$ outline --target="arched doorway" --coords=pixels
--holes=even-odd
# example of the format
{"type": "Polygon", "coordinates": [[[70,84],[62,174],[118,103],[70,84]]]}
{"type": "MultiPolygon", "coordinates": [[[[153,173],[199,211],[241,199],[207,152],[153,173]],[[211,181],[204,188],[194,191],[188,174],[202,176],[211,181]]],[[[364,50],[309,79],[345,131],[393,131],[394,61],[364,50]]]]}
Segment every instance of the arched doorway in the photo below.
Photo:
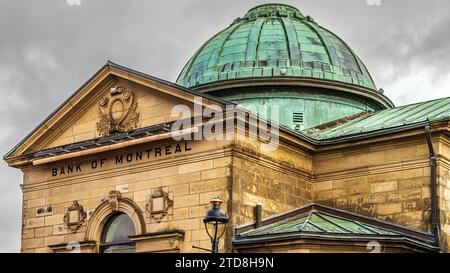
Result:
{"type": "Polygon", "coordinates": [[[100,251],[103,253],[131,253],[135,252],[135,243],[129,239],[129,235],[130,236],[136,235],[134,225],[132,220],[127,214],[119,212],[111,216],[106,223],[102,231],[101,238],[100,251]]]}

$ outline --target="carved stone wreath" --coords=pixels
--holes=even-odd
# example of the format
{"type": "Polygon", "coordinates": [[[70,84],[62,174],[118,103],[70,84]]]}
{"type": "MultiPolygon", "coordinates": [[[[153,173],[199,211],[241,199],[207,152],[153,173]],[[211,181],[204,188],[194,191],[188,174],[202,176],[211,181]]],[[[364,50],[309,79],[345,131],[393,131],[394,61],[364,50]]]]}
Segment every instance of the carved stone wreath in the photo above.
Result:
{"type": "Polygon", "coordinates": [[[139,113],[136,112],[138,105],[135,98],[135,94],[123,87],[117,87],[115,88],[111,88],[110,94],[101,98],[99,101],[99,116],[100,120],[97,124],[97,129],[100,136],[105,136],[116,133],[123,133],[135,129],[139,120],[139,113]]]}
{"type": "Polygon", "coordinates": [[[168,193],[166,192],[161,188],[160,188],[153,191],[151,197],[150,195],[147,201],[146,208],[152,218],[156,220],[157,223],[161,222],[162,218],[168,214],[168,212],[169,208],[173,206],[173,200],[171,199],[170,198],[168,193]]]}
{"type": "Polygon", "coordinates": [[[76,201],[74,201],[70,207],[68,209],[65,215],[64,216],[64,222],[67,227],[68,228],[73,232],[77,231],[79,227],[81,227],[85,220],[87,215],[86,214],[83,207],[76,201]]]}

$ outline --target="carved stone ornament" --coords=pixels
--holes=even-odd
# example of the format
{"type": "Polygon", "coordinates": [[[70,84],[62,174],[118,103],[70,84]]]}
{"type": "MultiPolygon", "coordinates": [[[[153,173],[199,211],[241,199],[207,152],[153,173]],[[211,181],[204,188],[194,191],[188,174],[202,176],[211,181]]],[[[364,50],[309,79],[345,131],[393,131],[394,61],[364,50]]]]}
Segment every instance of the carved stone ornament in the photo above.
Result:
{"type": "Polygon", "coordinates": [[[162,218],[167,215],[169,208],[173,206],[173,200],[171,200],[168,193],[166,192],[161,188],[160,188],[153,191],[151,197],[150,195],[147,201],[146,208],[146,209],[149,213],[151,217],[155,219],[157,223],[161,222],[162,218]]]}
{"type": "Polygon", "coordinates": [[[105,136],[116,133],[123,133],[135,129],[139,120],[139,113],[136,112],[138,105],[135,98],[135,94],[123,87],[111,88],[110,94],[101,98],[99,101],[99,116],[100,120],[97,124],[97,129],[100,136],[105,136]]]}
{"type": "Polygon", "coordinates": [[[114,211],[118,211],[119,209],[119,200],[121,197],[121,193],[118,191],[111,191],[109,194],[109,202],[110,208],[114,211]]]}
{"type": "Polygon", "coordinates": [[[68,229],[69,228],[72,232],[76,232],[79,227],[81,227],[85,220],[87,215],[86,214],[82,206],[76,201],[74,201],[70,207],[68,209],[65,215],[64,216],[64,222],[68,229]]]}

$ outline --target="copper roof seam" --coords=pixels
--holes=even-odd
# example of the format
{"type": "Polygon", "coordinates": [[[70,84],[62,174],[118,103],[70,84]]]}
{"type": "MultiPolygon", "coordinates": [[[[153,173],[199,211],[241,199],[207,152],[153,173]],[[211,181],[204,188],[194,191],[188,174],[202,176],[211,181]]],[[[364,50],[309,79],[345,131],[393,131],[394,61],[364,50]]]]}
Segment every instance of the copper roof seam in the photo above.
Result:
{"type": "Polygon", "coordinates": [[[214,56],[214,54],[211,55],[207,65],[207,69],[213,68],[218,66],[218,62],[219,60],[225,44],[229,39],[230,36],[241,26],[245,23],[247,23],[245,21],[241,21],[235,25],[230,27],[229,31],[219,40],[220,44],[218,42],[218,48],[216,56],[214,56]]]}
{"type": "MultiPolygon", "coordinates": [[[[353,57],[360,71],[361,75],[365,76],[360,63],[358,62],[358,58],[356,54],[353,50],[346,42],[333,32],[325,28],[320,26],[321,29],[329,33],[334,36],[337,40],[341,41],[344,46],[348,49],[350,53],[353,57]]],[[[372,77],[369,72],[369,75],[368,75],[374,85],[374,89],[376,90],[375,82],[374,82],[372,77]]]]}
{"type": "Polygon", "coordinates": [[[282,27],[284,34],[285,41],[288,54],[288,57],[290,62],[292,61],[291,48],[290,42],[289,38],[290,38],[286,29],[286,26],[284,21],[284,17],[277,17],[277,19],[282,27]]]}
{"type": "Polygon", "coordinates": [[[256,55],[256,44],[257,44],[259,40],[259,36],[262,28],[263,22],[262,20],[254,20],[252,24],[251,29],[247,37],[247,44],[246,49],[244,63],[245,61],[245,66],[248,64],[246,63],[250,61],[254,62],[256,60],[256,56],[251,57],[249,52],[250,46],[255,47],[254,51],[256,55]],[[253,37],[252,33],[253,34],[256,30],[258,31],[255,35],[257,36],[255,40],[256,41],[251,40],[253,37]]]}
{"type": "Polygon", "coordinates": [[[308,216],[305,220],[305,221],[301,227],[300,226],[299,231],[302,231],[305,226],[306,226],[308,222],[311,217],[312,213],[312,209],[310,212],[309,210],[308,216]]]}
{"type": "Polygon", "coordinates": [[[314,23],[310,23],[309,21],[305,20],[301,22],[315,33],[320,40],[322,44],[322,45],[326,51],[328,59],[329,59],[330,65],[335,66],[340,66],[340,64],[337,56],[333,55],[332,57],[330,50],[330,45],[325,41],[325,37],[320,33],[319,29],[314,26],[314,23]]]}
{"type": "Polygon", "coordinates": [[[254,67],[259,67],[259,48],[261,43],[260,42],[262,30],[264,26],[268,21],[269,20],[268,18],[264,18],[263,20],[262,18],[262,23],[259,31],[257,37],[255,52],[254,59],[255,62],[254,67]]]}
{"type": "Polygon", "coordinates": [[[327,230],[317,224],[314,223],[309,219],[313,216],[311,215],[315,215],[317,214],[316,211],[312,210],[309,217],[308,218],[305,222],[303,226],[302,225],[302,229],[308,224],[309,224],[315,227],[323,232],[327,232],[327,230]]]}
{"type": "Polygon", "coordinates": [[[357,221],[354,221],[352,222],[366,230],[369,230],[367,231],[375,233],[379,235],[380,234],[379,232],[375,232],[375,231],[363,225],[357,221]]]}
{"type": "Polygon", "coordinates": [[[345,231],[350,232],[348,233],[353,233],[352,231],[344,227],[337,223],[333,222],[330,220],[324,217],[319,213],[315,214],[322,219],[323,219],[328,222],[344,230],[345,231]]]}

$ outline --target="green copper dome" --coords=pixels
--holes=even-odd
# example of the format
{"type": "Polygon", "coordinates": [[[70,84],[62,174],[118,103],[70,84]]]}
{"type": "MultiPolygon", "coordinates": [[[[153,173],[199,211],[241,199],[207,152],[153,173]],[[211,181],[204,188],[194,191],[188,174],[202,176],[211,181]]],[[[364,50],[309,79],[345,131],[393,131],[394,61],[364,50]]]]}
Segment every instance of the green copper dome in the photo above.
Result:
{"type": "Polygon", "coordinates": [[[373,112],[393,107],[392,103],[381,91],[377,91],[375,84],[365,66],[349,46],[333,33],[320,26],[310,16],[305,16],[296,8],[282,4],[267,4],[253,8],[242,18],[236,19],[229,27],[215,35],[200,48],[188,62],[179,76],[177,83],[186,87],[210,94],[235,103],[242,107],[265,117],[264,109],[279,109],[277,122],[286,127],[299,131],[350,116],[362,113],[373,112]]]}
{"type": "Polygon", "coordinates": [[[177,83],[186,87],[196,87],[218,82],[254,78],[284,78],[316,79],[328,82],[343,83],[376,91],[376,87],[369,73],[364,65],[348,45],[333,33],[317,24],[311,17],[303,15],[297,8],[281,4],[268,4],[254,7],[242,18],[238,18],[227,28],[214,36],[202,46],[188,62],[177,79],[177,83]]]}

